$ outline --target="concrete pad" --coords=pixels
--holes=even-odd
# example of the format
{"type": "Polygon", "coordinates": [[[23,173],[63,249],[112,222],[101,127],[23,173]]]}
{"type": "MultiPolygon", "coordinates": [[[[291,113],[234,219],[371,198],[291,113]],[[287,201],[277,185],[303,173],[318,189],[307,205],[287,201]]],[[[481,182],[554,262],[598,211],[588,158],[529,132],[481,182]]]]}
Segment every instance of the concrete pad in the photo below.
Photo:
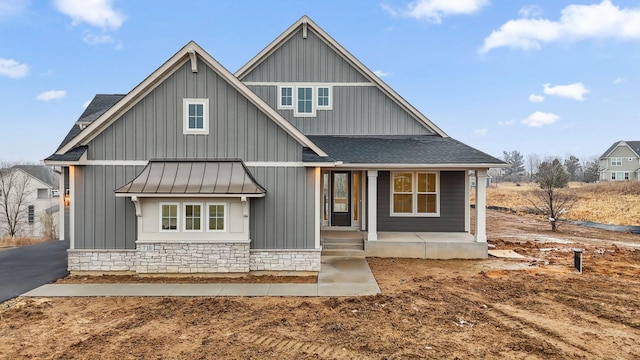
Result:
{"type": "Polygon", "coordinates": [[[419,240],[410,242],[406,241],[401,242],[397,241],[380,241],[365,242],[365,256],[369,257],[392,258],[410,258],[421,259],[426,257],[426,243],[415,237],[419,240]]]}
{"type": "Polygon", "coordinates": [[[512,250],[489,250],[488,253],[490,255],[499,258],[520,259],[526,259],[526,257],[512,250]]]}
{"type": "Polygon", "coordinates": [[[466,243],[452,242],[428,242],[426,245],[425,259],[487,259],[487,250],[488,248],[487,243],[481,242],[466,243]]]}
{"type": "Polygon", "coordinates": [[[318,284],[318,296],[370,296],[380,294],[380,290],[377,284],[367,283],[337,283],[333,284],[318,284]]]}
{"type": "Polygon", "coordinates": [[[313,297],[318,296],[318,284],[271,284],[269,288],[267,296],[290,296],[313,297]]]}
{"type": "Polygon", "coordinates": [[[224,286],[221,290],[218,296],[267,296],[269,290],[270,284],[224,284],[224,286]]]}
{"type": "Polygon", "coordinates": [[[318,275],[318,296],[354,296],[375,295],[381,293],[378,285],[365,259],[354,257],[322,257],[322,269],[318,275]]]}
{"type": "Polygon", "coordinates": [[[170,296],[218,296],[226,284],[176,284],[175,288],[170,294],[170,296]]]}

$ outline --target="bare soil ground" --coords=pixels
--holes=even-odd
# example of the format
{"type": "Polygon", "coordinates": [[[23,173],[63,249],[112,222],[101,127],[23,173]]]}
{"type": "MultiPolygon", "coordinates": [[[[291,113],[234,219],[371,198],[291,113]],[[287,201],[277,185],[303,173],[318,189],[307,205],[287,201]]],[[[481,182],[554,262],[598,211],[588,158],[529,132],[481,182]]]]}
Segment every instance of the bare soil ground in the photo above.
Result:
{"type": "Polygon", "coordinates": [[[496,249],[512,249],[525,256],[525,260],[504,259],[435,261],[402,259],[368,259],[382,292],[380,296],[339,298],[140,298],[20,298],[0,306],[0,359],[269,359],[416,359],[420,358],[557,359],[640,359],[640,236],[565,225],[556,234],[548,231],[548,225],[539,218],[489,211],[488,216],[489,239],[496,249]],[[584,248],[584,274],[579,274],[572,269],[574,247],[584,248]]]}

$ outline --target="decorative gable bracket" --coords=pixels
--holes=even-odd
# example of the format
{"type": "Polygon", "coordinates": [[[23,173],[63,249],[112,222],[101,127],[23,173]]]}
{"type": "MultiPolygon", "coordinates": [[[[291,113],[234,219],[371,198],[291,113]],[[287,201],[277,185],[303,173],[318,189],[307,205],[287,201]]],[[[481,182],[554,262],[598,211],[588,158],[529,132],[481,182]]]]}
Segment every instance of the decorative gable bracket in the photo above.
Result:
{"type": "Polygon", "coordinates": [[[197,58],[195,50],[193,48],[189,48],[187,52],[188,52],[190,59],[191,65],[191,69],[193,73],[197,73],[198,72],[197,63],[197,58]]]}

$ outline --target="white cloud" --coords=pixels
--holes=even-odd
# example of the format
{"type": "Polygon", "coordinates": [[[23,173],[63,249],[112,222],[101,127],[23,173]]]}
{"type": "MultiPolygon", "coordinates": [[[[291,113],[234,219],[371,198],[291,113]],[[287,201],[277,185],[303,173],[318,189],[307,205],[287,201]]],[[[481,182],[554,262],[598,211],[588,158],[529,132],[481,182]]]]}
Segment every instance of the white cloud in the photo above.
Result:
{"type": "Polygon", "coordinates": [[[480,53],[486,53],[496,48],[503,47],[510,47],[525,50],[540,49],[542,44],[563,41],[572,41],[591,38],[602,39],[633,40],[640,40],[640,8],[621,8],[612,4],[611,0],[604,0],[600,3],[591,5],[569,5],[563,9],[559,20],[555,21],[539,18],[524,18],[508,21],[485,38],[480,53]]]}
{"type": "Polygon", "coordinates": [[[514,125],[516,121],[514,120],[509,120],[507,121],[502,121],[498,122],[498,125],[501,126],[509,126],[514,125]]]}
{"type": "Polygon", "coordinates": [[[548,113],[537,111],[530,115],[525,119],[521,120],[521,124],[522,123],[531,127],[540,127],[552,124],[561,118],[557,115],[552,113],[548,113]]]}
{"type": "Polygon", "coordinates": [[[382,8],[388,12],[393,16],[402,16],[411,17],[420,20],[425,20],[437,24],[441,23],[443,17],[457,15],[468,15],[478,11],[490,2],[487,0],[457,0],[453,1],[449,0],[417,0],[408,4],[406,8],[402,9],[397,9],[385,4],[381,4],[382,8]]]}
{"type": "Polygon", "coordinates": [[[67,94],[65,90],[50,90],[41,93],[35,98],[38,100],[46,102],[53,100],[58,100],[64,98],[67,94]]]}
{"type": "Polygon", "coordinates": [[[6,76],[12,78],[21,78],[27,76],[29,72],[29,68],[27,64],[22,64],[12,59],[8,59],[0,58],[0,76],[6,76]]]}
{"type": "Polygon", "coordinates": [[[627,81],[625,78],[621,77],[617,77],[613,82],[614,85],[615,83],[615,85],[623,83],[627,81]]]}
{"type": "Polygon", "coordinates": [[[385,77],[390,75],[390,73],[384,71],[379,69],[380,70],[375,70],[374,73],[376,76],[381,77],[379,78],[385,77]]]}
{"type": "Polygon", "coordinates": [[[116,42],[115,41],[111,36],[107,35],[97,35],[90,33],[86,35],[85,35],[83,39],[84,42],[90,45],[108,44],[116,42]]]}
{"type": "Polygon", "coordinates": [[[71,17],[73,26],[84,22],[92,26],[101,28],[104,30],[118,30],[124,22],[126,17],[120,11],[113,8],[111,0],[56,0],[55,5],[56,9],[67,16],[71,17]]]}
{"type": "Polygon", "coordinates": [[[581,82],[576,83],[568,85],[562,85],[552,86],[548,83],[543,85],[544,93],[548,95],[552,95],[569,98],[580,101],[585,101],[584,96],[590,92],[581,82]]]}
{"type": "Polygon", "coordinates": [[[529,101],[533,103],[542,103],[545,99],[545,97],[541,95],[531,94],[528,98],[529,101]]]}
{"type": "Polygon", "coordinates": [[[4,17],[15,16],[20,14],[26,10],[30,2],[26,0],[0,0],[0,17],[4,17]]]}
{"type": "Polygon", "coordinates": [[[526,5],[519,10],[519,14],[523,17],[527,18],[532,17],[539,17],[542,15],[543,11],[541,7],[537,5],[526,5]]]}
{"type": "Polygon", "coordinates": [[[489,131],[485,128],[482,128],[474,130],[474,134],[475,134],[479,136],[485,136],[488,132],[489,131]]]}

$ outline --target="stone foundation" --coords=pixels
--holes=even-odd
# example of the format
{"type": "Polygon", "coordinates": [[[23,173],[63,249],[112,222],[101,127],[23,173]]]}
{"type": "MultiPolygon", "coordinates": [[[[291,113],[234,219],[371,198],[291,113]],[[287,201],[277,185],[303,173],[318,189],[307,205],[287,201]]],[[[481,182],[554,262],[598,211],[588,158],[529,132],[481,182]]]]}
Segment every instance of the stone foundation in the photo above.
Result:
{"type": "Polygon", "coordinates": [[[180,243],[150,243],[138,244],[138,261],[135,271],[139,273],[240,273],[249,271],[249,242],[244,243],[196,242],[182,242],[180,243]]]}
{"type": "Polygon", "coordinates": [[[68,252],[68,271],[75,271],[110,272],[121,271],[135,271],[137,260],[137,250],[90,250],[70,249],[68,252]]]}
{"type": "Polygon", "coordinates": [[[259,250],[253,249],[250,255],[250,271],[311,271],[316,272],[320,271],[321,263],[321,250],[259,250]]]}
{"type": "Polygon", "coordinates": [[[98,272],[102,273],[127,271],[143,274],[179,273],[184,274],[207,273],[245,273],[251,271],[300,271],[319,272],[321,265],[321,250],[268,250],[250,249],[249,242],[234,243],[208,242],[160,242],[158,243],[139,243],[136,250],[98,250],[76,249],[68,250],[68,270],[74,272],[98,272]]]}

